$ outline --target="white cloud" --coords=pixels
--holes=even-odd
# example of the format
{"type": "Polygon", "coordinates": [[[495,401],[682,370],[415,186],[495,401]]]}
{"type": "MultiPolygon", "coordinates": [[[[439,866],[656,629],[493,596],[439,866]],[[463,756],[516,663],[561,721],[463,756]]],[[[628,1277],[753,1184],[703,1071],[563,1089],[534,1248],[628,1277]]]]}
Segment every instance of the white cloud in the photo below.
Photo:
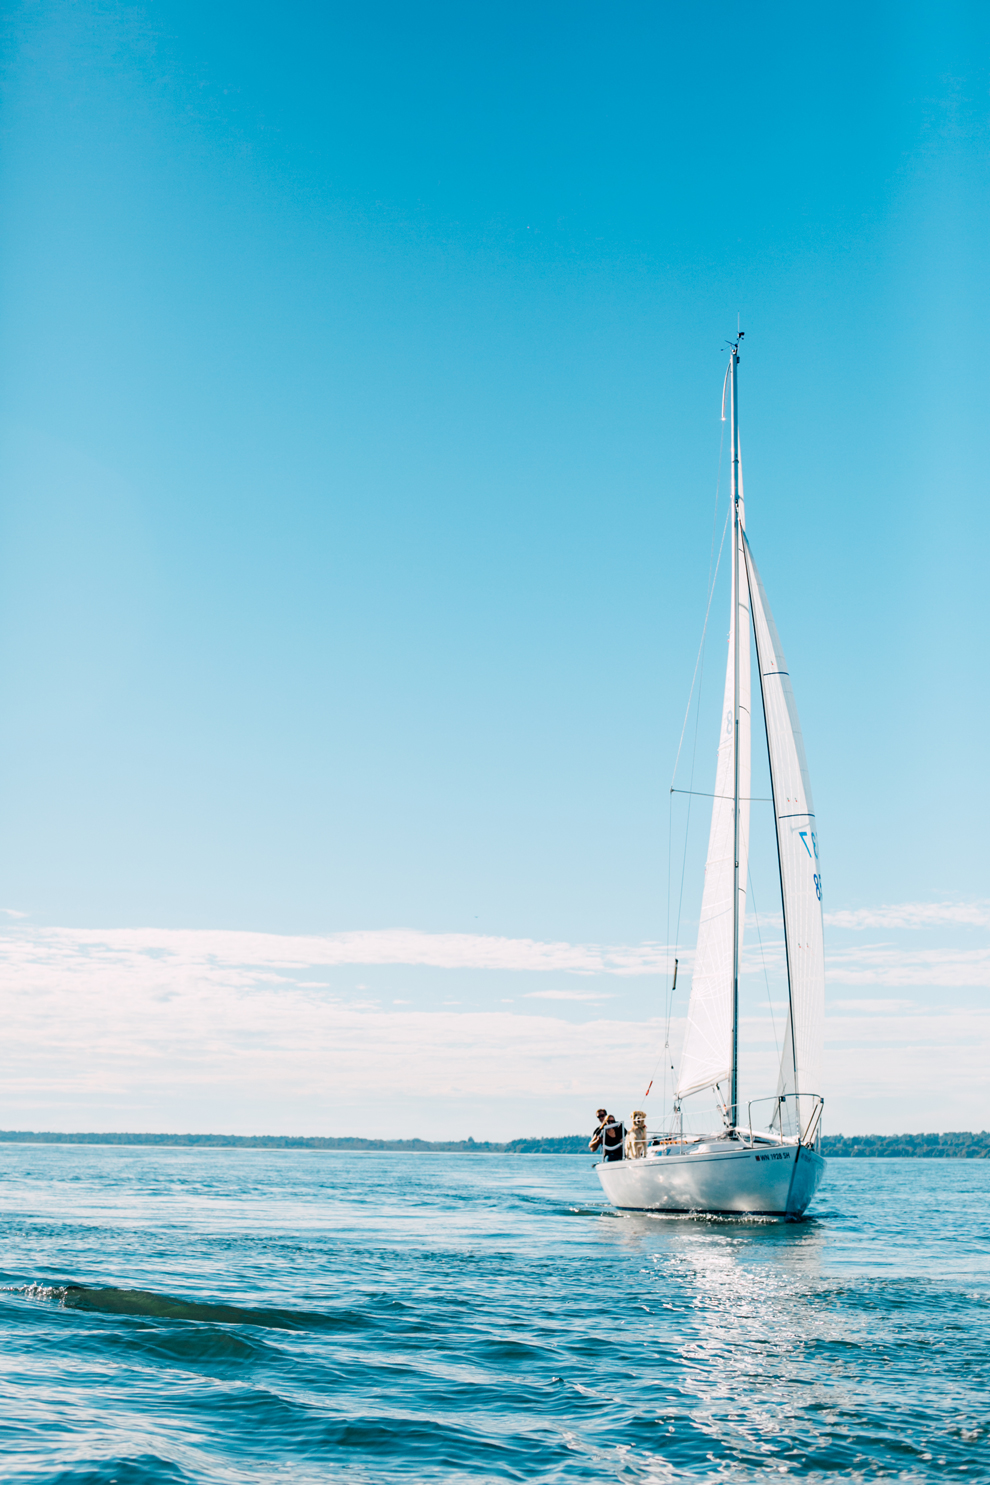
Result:
{"type": "Polygon", "coordinates": [[[527,999],[539,999],[572,1002],[598,1002],[615,997],[605,994],[597,994],[593,992],[586,992],[562,990],[546,990],[526,993],[522,998],[527,999]]]}
{"type": "Polygon", "coordinates": [[[890,1014],[913,1009],[916,1003],[910,1000],[886,999],[837,1000],[830,997],[828,1005],[830,1013],[846,1010],[862,1013],[881,1014],[890,1014]]]}
{"type": "Polygon", "coordinates": [[[449,969],[490,969],[515,971],[629,975],[657,973],[672,969],[672,956],[661,944],[647,943],[635,946],[606,946],[464,934],[428,933],[411,929],[388,929],[315,936],[291,936],[223,930],[169,930],[145,929],[79,930],[52,928],[38,931],[38,940],[56,955],[63,945],[70,951],[100,956],[120,954],[169,956],[174,962],[265,965],[275,968],[357,965],[416,965],[449,969]]]}
{"type": "Polygon", "coordinates": [[[990,926],[990,903],[982,900],[956,903],[910,903],[824,913],[826,926],[850,929],[874,928],[895,929],[924,928],[943,925],[990,926]]]}
{"type": "Polygon", "coordinates": [[[215,938],[206,956],[176,951],[170,935],[146,935],[128,945],[114,936],[62,932],[3,936],[2,1008],[5,1064],[0,1101],[5,1127],[98,1128],[266,1129],[339,1127],[341,1104],[347,1109],[348,1132],[360,1132],[360,1119],[380,1098],[447,1099],[561,1097],[622,1080],[643,1061],[643,1038],[655,1040],[655,1027],[593,1020],[578,1026],[553,1017],[511,1011],[413,1010],[406,1007],[345,1004],[339,996],[270,969],[287,958],[268,939],[261,963],[247,965],[242,941],[236,944],[237,960],[220,961],[215,938]]]}
{"type": "MultiPolygon", "coordinates": [[[[491,1011],[457,1006],[427,1011],[397,1000],[383,1005],[352,988],[329,987],[313,971],[353,963],[437,966],[440,970],[488,968],[627,975],[663,969],[659,946],[614,948],[409,932],[302,937],[203,931],[42,929],[19,924],[0,933],[0,1011],[4,1026],[0,1118],[6,1127],[358,1131],[391,1098],[388,1122],[366,1133],[414,1133],[394,1110],[425,1099],[437,1107],[487,1099],[492,1110],[489,1138],[534,1131],[507,1125],[497,1110],[539,1097],[551,1111],[598,1098],[639,1097],[661,1049],[662,1022],[622,1019],[594,1007],[608,992],[589,985],[522,993],[526,1009],[508,999],[491,1011]],[[584,1022],[561,1019],[551,1003],[586,1005],[584,1022]]],[[[913,1108],[920,1089],[948,1088],[982,1110],[990,1042],[990,1013],[943,1004],[936,1009],[904,997],[909,987],[990,985],[990,949],[912,949],[873,943],[829,954],[831,983],[889,989],[887,998],[830,1000],[827,1025],[830,1097],[854,1098],[867,1085],[913,1108]]],[[[772,1044],[773,1028],[764,1013],[747,1023],[745,1040],[772,1044]]],[[[988,1119],[978,1112],[955,1116],[957,1128],[988,1119]]],[[[765,946],[779,968],[780,944],[765,946]]],[[[673,1042],[679,1043],[683,1021],[674,1019],[673,1042]]],[[[909,1111],[902,1127],[918,1127],[909,1111]]]]}
{"type": "MultiPolygon", "coordinates": [[[[294,936],[224,930],[98,929],[29,928],[13,924],[0,938],[0,956],[19,963],[42,959],[49,963],[88,961],[94,968],[127,961],[133,973],[145,974],[159,961],[205,974],[221,969],[228,978],[245,970],[252,979],[266,972],[275,980],[307,970],[345,966],[418,966],[448,969],[619,976],[666,974],[673,969],[673,951],[654,941],[636,945],[579,944],[468,934],[428,933],[412,929],[386,929],[324,935],[294,936]]],[[[883,945],[833,951],[829,956],[837,979],[860,970],[867,975],[897,973],[899,963],[912,975],[927,961],[950,976],[929,983],[981,983],[984,950],[931,949],[924,954],[883,945]]],[[[976,926],[990,924],[990,905],[982,903],[914,904],[827,914],[826,921],[833,927],[926,927],[938,924],[976,926]]],[[[751,919],[747,921],[746,968],[751,973],[781,964],[784,946],[779,936],[757,941],[751,919]]],[[[690,968],[691,947],[678,950],[683,969],[690,968]]],[[[779,927],[779,914],[761,919],[763,928],[779,927]]]]}
{"type": "Polygon", "coordinates": [[[827,957],[827,978],[830,983],[890,986],[894,987],[923,986],[961,987],[990,986],[990,948],[967,950],[948,949],[908,950],[888,945],[876,945],[831,952],[827,957]]]}
{"type": "Polygon", "coordinates": [[[779,932],[783,930],[783,914],[779,911],[762,912],[758,915],[751,912],[746,913],[745,923],[747,935],[753,935],[757,938],[769,929],[779,932]]]}

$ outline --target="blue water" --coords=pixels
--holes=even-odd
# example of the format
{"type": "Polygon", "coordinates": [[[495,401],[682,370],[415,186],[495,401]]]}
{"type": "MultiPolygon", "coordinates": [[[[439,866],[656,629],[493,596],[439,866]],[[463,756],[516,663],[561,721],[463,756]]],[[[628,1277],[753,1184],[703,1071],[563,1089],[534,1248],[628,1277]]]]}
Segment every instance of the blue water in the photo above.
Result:
{"type": "Polygon", "coordinates": [[[588,1158],[570,1157],[361,1155],[223,1150],[2,1146],[0,1477],[5,1482],[433,1482],[603,1482],[990,1479],[990,1161],[834,1160],[809,1218],[802,1223],[619,1216],[606,1210],[588,1158]]]}

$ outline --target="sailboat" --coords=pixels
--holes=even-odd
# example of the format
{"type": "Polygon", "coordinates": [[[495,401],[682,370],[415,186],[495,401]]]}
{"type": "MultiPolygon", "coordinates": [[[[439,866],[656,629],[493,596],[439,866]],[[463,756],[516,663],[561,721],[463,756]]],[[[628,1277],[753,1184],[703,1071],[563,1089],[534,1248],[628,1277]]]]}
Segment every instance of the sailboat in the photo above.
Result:
{"type": "Polygon", "coordinates": [[[820,1152],[822,1110],[821,1079],[824,1021],[824,957],[818,834],[801,730],[784,654],[746,532],[739,445],[738,396],[740,333],[730,346],[729,383],[731,453],[732,576],[728,659],[702,906],[685,1035],[675,1087],[674,1114],[669,1126],[640,1142],[637,1157],[599,1162],[596,1169],[607,1199],[619,1209],[772,1215],[795,1219],[805,1212],[823,1177],[826,1164],[820,1152]],[[751,633],[755,644],[767,744],[783,913],[788,995],[787,1021],[775,1092],[741,1106],[739,1086],[739,981],[747,891],[751,784],[751,633]],[[708,1134],[685,1134],[684,1104],[701,1094],[713,1095],[723,1124],[708,1134]]]}

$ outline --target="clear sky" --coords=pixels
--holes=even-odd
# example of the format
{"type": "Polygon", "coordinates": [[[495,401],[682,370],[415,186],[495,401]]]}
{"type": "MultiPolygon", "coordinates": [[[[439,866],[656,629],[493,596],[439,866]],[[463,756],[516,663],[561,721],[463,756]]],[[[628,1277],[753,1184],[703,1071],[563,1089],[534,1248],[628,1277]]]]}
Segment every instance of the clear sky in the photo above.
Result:
{"type": "MultiPolygon", "coordinates": [[[[0,902],[8,907],[7,1050],[0,1071],[0,1115],[7,1127],[350,1129],[492,1135],[577,1128],[602,1096],[635,1102],[652,1068],[663,999],[668,890],[669,789],[705,608],[720,446],[723,343],[742,317],[741,411],[749,529],[795,679],[819,815],[829,927],[832,1129],[980,1127],[990,1123],[986,606],[990,168],[990,11],[975,3],[784,5],[589,3],[135,5],[37,0],[8,9],[3,82],[0,561],[0,902]],[[270,1049],[252,1064],[232,1028],[270,1049]],[[628,949],[621,974],[593,946],[628,949]]],[[[694,787],[709,789],[726,619],[718,589],[706,649],[694,787]]],[[[694,815],[679,948],[694,942],[706,819],[694,815]]],[[[759,883],[770,941],[777,938],[766,862],[759,883]]]]}

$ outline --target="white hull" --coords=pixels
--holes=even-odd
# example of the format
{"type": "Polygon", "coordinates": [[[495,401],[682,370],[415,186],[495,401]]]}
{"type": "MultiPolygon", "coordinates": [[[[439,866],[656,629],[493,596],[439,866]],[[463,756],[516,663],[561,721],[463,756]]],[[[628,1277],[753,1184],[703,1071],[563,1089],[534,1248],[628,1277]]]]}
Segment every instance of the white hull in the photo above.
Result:
{"type": "Polygon", "coordinates": [[[689,1152],[602,1163],[595,1167],[607,1199],[621,1210],[755,1214],[798,1217],[805,1212],[823,1177],[826,1162],[815,1150],[795,1144],[746,1148],[733,1141],[715,1141],[689,1152]]]}

